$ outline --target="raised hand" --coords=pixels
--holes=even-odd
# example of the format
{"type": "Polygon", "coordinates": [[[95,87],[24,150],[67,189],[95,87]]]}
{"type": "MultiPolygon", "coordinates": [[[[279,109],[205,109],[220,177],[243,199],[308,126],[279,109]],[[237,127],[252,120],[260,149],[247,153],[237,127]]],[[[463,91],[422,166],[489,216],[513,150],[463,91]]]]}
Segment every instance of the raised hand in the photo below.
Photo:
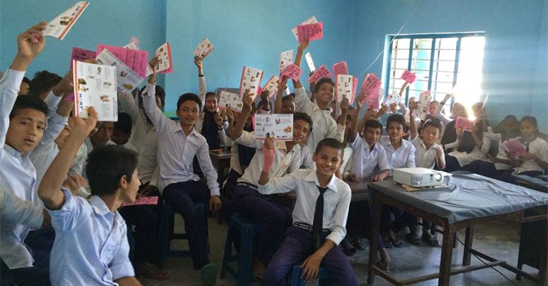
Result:
{"type": "Polygon", "coordinates": [[[153,57],[149,63],[149,65],[153,72],[154,74],[156,71],[156,67],[159,63],[159,59],[157,57],[153,57]]]}
{"type": "Polygon", "coordinates": [[[453,94],[446,94],[446,95],[443,100],[443,102],[446,102],[454,96],[453,94]]]}
{"type": "Polygon", "coordinates": [[[45,37],[41,34],[46,27],[47,23],[45,22],[40,22],[39,24],[35,25],[18,36],[17,41],[18,52],[10,67],[11,69],[21,71],[25,71],[34,58],[39,55],[45,46],[45,37]]]}
{"type": "Polygon", "coordinates": [[[357,98],[356,99],[357,108],[358,112],[363,108],[365,100],[365,93],[362,91],[361,90],[357,98]]]}
{"type": "Polygon", "coordinates": [[[72,70],[69,70],[63,79],[54,87],[52,91],[53,91],[54,95],[58,96],[62,96],[62,95],[66,96],[71,92],[74,90],[73,81],[73,74],[72,70]]]}
{"type": "Polygon", "coordinates": [[[309,40],[306,40],[300,43],[299,42],[298,50],[300,51],[304,51],[307,47],[308,49],[309,44],[309,40]]]}
{"type": "Polygon", "coordinates": [[[216,112],[214,116],[215,124],[216,122],[218,128],[221,129],[222,127],[223,119],[222,115],[217,112],[217,114],[216,112]]]}
{"type": "Polygon", "coordinates": [[[251,91],[248,88],[244,93],[244,95],[242,99],[243,104],[242,113],[243,113],[244,108],[246,112],[251,112],[252,110],[252,105],[254,101],[254,94],[249,92],[251,91]]]}
{"type": "Polygon", "coordinates": [[[347,97],[345,96],[344,96],[340,104],[341,112],[347,112],[348,110],[349,105],[349,101],[347,97]]]}
{"type": "Polygon", "coordinates": [[[94,131],[97,125],[98,118],[98,114],[93,107],[90,107],[88,111],[88,118],[85,119],[77,116],[73,117],[73,127],[71,133],[72,134],[73,133],[80,132],[80,134],[84,136],[84,138],[88,136],[92,131],[94,131]]]}
{"type": "Polygon", "coordinates": [[[267,137],[263,145],[263,169],[262,171],[268,174],[273,164],[275,155],[274,146],[274,142],[273,137],[270,137],[267,133],[267,137]]]}
{"type": "Polygon", "coordinates": [[[81,193],[80,189],[86,187],[87,185],[87,181],[81,176],[77,174],[73,174],[75,175],[70,176],[64,181],[63,186],[64,187],[68,189],[73,195],[77,195],[81,193]]]}

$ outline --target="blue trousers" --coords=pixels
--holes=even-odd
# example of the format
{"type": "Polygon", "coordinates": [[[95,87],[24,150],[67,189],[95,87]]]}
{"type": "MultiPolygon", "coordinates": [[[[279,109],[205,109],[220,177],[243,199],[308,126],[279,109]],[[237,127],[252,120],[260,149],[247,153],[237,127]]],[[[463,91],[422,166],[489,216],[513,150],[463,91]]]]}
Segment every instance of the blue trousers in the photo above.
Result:
{"type": "Polygon", "coordinates": [[[2,272],[6,272],[0,275],[0,282],[7,277],[2,277],[2,276],[11,274],[13,281],[16,285],[23,286],[47,286],[51,285],[49,278],[49,268],[50,252],[39,250],[33,250],[32,254],[35,261],[33,267],[13,269],[9,270],[2,260],[1,264],[2,272]],[[8,274],[7,271],[12,272],[8,274]]]}
{"type": "Polygon", "coordinates": [[[188,237],[189,248],[195,269],[199,269],[210,263],[207,254],[207,240],[201,230],[201,225],[202,221],[196,211],[194,203],[199,202],[205,203],[207,207],[210,197],[209,189],[206,184],[200,181],[188,181],[184,182],[174,183],[169,185],[164,189],[163,194],[164,199],[174,210],[182,215],[185,223],[185,230],[188,237]]]}
{"type": "Polygon", "coordinates": [[[243,186],[237,186],[234,192],[232,200],[235,212],[248,215],[260,222],[264,224],[264,228],[258,239],[256,254],[257,258],[267,265],[282,243],[284,234],[287,229],[291,224],[292,220],[292,209],[277,202],[270,197],[261,195],[256,191],[251,188],[243,186]]]}
{"type": "MultiPolygon", "coordinates": [[[[263,278],[266,285],[287,285],[287,281],[293,266],[303,261],[313,253],[312,248],[312,233],[308,231],[291,226],[286,233],[286,236],[281,247],[276,253],[268,266],[263,278]]],[[[325,268],[331,275],[333,281],[333,285],[343,285],[347,286],[358,285],[354,272],[348,259],[338,245],[326,254],[321,263],[321,267],[325,268]]]]}

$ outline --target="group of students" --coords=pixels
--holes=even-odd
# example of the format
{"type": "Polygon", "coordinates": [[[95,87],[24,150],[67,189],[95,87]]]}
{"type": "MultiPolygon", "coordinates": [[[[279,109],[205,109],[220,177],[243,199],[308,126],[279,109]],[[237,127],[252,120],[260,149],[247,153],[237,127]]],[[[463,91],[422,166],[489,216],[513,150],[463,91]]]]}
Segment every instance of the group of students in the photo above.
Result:
{"type": "MultiPolygon", "coordinates": [[[[216,94],[207,91],[202,58],[195,58],[199,82],[199,94],[185,93],[177,101],[178,122],[163,116],[166,92],[157,84],[154,71],[137,95],[119,94],[119,122],[97,122],[97,113],[91,108],[89,119],[71,116],[74,103],[68,99],[73,89],[71,71],[63,78],[47,72],[38,73],[32,81],[23,80],[27,67],[46,45],[42,33],[46,24],[40,23],[18,36],[18,54],[0,81],[0,214],[0,253],[2,282],[9,276],[16,285],[140,285],[135,272],[161,280],[168,278],[168,272],[153,266],[158,236],[159,207],[150,205],[122,206],[141,197],[158,196],[184,218],[193,265],[205,285],[216,285],[217,266],[208,259],[207,242],[195,205],[201,203],[226,218],[235,213],[247,214],[264,225],[255,249],[254,274],[268,285],[285,285],[294,265],[301,264],[304,280],[311,280],[318,275],[320,265],[330,271],[334,285],[358,285],[348,258],[354,248],[364,249],[362,239],[370,237],[371,213],[367,202],[351,203],[351,188],[343,181],[384,181],[396,168],[417,167],[453,171],[462,169],[509,181],[512,173],[535,175],[544,173],[548,165],[548,144],[539,138],[536,120],[528,115],[520,121],[510,115],[495,129],[489,126],[484,106],[480,103],[472,107],[476,120],[471,132],[455,128],[455,118],[467,116],[465,106],[454,103],[449,117],[441,110],[451,97],[430,104],[430,113],[424,122],[412,115],[418,104],[411,98],[407,107],[402,104],[384,105],[378,110],[363,105],[364,94],[359,94],[354,108],[345,97],[338,104],[334,97],[335,83],[326,77],[310,86],[311,98],[299,80],[293,81],[294,93],[284,96],[288,79],[281,79],[274,104],[270,104],[266,91],[259,95],[244,91],[242,112],[219,111],[216,94]],[[257,140],[253,132],[253,113],[276,113],[293,114],[293,137],[291,141],[257,140]],[[228,179],[220,186],[208,151],[232,145],[228,179]],[[503,141],[517,136],[527,147],[526,155],[516,157],[504,149],[503,141]],[[294,209],[280,203],[273,194],[297,191],[294,209]],[[134,227],[134,258],[130,261],[127,224],[134,227]],[[498,148],[490,160],[486,159],[494,145],[498,148]],[[385,129],[381,123],[387,115],[385,129]]],[[[407,226],[410,231],[405,237],[411,242],[438,245],[429,223],[424,220],[422,238],[416,234],[418,219],[398,209],[385,207],[383,211],[379,267],[389,270],[390,257],[386,248],[400,245],[396,234],[407,226]]],[[[299,45],[294,64],[300,65],[303,53],[309,44],[307,40],[299,45]]],[[[402,95],[407,84],[399,90],[402,95]]]]}

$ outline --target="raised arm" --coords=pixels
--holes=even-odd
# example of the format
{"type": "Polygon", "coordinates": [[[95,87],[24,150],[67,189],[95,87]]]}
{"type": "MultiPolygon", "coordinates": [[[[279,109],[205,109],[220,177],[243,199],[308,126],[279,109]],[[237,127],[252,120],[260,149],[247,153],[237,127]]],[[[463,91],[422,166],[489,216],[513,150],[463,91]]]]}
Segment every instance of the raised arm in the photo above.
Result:
{"type": "Polygon", "coordinates": [[[444,125],[446,125],[452,121],[452,119],[441,112],[443,111],[444,106],[448,100],[449,100],[454,96],[451,94],[447,94],[444,98],[440,103],[437,108],[435,112],[437,118],[438,118],[442,121],[444,125]]]}
{"type": "Polygon", "coordinates": [[[411,106],[410,107],[409,113],[410,119],[409,126],[411,134],[411,139],[415,139],[418,134],[417,128],[414,115],[413,116],[413,111],[418,107],[415,105],[411,106]]]}
{"type": "Polygon", "coordinates": [[[194,57],[194,62],[196,66],[198,71],[199,89],[199,97],[202,102],[202,109],[205,108],[205,102],[206,98],[207,88],[205,77],[203,71],[203,59],[199,57],[194,57]]]}
{"type": "Polygon", "coordinates": [[[149,77],[146,87],[141,96],[143,97],[143,103],[145,111],[148,117],[152,123],[159,132],[163,132],[168,124],[172,123],[170,119],[166,118],[162,113],[161,109],[157,106],[155,97],[155,93],[156,75],[154,71],[149,77]]]}
{"type": "Polygon", "coordinates": [[[60,190],[62,185],[65,180],[76,154],[81,145],[90,133],[95,127],[97,123],[97,114],[92,107],[89,112],[90,116],[85,120],[79,117],[74,117],[74,127],[69,136],[67,141],[46,172],[39,187],[38,194],[41,199],[47,208],[54,210],[60,209],[65,200],[64,193],[60,190]]]}
{"type": "Polygon", "coordinates": [[[252,110],[253,98],[253,94],[249,94],[249,90],[246,90],[242,99],[243,104],[242,111],[240,114],[239,118],[231,133],[229,133],[229,137],[234,141],[236,141],[241,135],[245,125],[248,117],[252,110]]]}
{"type": "Polygon", "coordinates": [[[282,109],[282,103],[283,93],[287,86],[287,82],[288,78],[286,76],[278,85],[277,95],[276,99],[274,111],[274,114],[280,114],[282,109]]]}
{"type": "MultiPolygon", "coordinates": [[[[296,55],[294,64],[300,67],[304,50],[309,46],[309,41],[307,40],[308,41],[301,42],[298,47],[297,53],[296,55]]],[[[294,87],[296,89],[303,87],[299,79],[298,81],[293,81],[294,87]]]]}
{"type": "MultiPolygon", "coordinates": [[[[359,115],[363,107],[363,98],[365,98],[365,94],[361,91],[360,93],[356,99],[357,109],[354,116],[353,117],[351,125],[349,132],[349,140],[348,138],[349,143],[353,143],[357,136],[357,135],[359,116],[359,115]]],[[[364,116],[365,118],[365,113],[364,116]]]]}

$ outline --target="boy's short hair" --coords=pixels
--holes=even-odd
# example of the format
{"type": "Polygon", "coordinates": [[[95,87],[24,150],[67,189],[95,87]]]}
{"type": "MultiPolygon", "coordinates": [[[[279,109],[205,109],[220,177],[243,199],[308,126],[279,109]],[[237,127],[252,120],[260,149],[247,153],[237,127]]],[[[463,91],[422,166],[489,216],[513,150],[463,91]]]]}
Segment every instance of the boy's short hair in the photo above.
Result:
{"type": "Polygon", "coordinates": [[[387,127],[389,126],[391,122],[394,122],[402,125],[402,127],[404,127],[406,126],[406,122],[404,116],[400,114],[392,114],[388,117],[387,122],[387,127]]]}
{"type": "Polygon", "coordinates": [[[382,132],[383,125],[379,121],[372,119],[368,119],[370,120],[367,120],[364,126],[364,131],[367,131],[368,128],[376,129],[380,129],[382,132]]]}
{"type": "MultiPolygon", "coordinates": [[[[162,86],[156,85],[155,88],[155,96],[159,98],[163,108],[165,105],[165,91],[162,86]]],[[[146,86],[143,86],[140,91],[138,91],[137,95],[139,107],[142,107],[143,105],[143,99],[141,96],[143,93],[146,86]]]]}
{"type": "Polygon", "coordinates": [[[200,110],[202,107],[202,103],[200,99],[197,94],[191,93],[185,93],[179,97],[177,104],[177,111],[184,102],[189,101],[193,101],[197,103],[200,110]]]}
{"type": "Polygon", "coordinates": [[[337,149],[342,152],[343,148],[343,144],[339,141],[335,139],[331,138],[326,138],[322,140],[318,143],[318,144],[315,151],[316,154],[320,152],[324,147],[328,147],[332,148],[337,149]]]}
{"type": "Polygon", "coordinates": [[[211,96],[215,97],[216,100],[216,94],[213,92],[206,92],[205,96],[206,100],[208,97],[213,97],[211,96]]]}
{"type": "Polygon", "coordinates": [[[126,113],[119,113],[118,116],[118,121],[114,123],[114,129],[122,132],[126,134],[130,133],[132,129],[132,120],[130,115],[126,113]]]}
{"type": "Polygon", "coordinates": [[[46,116],[47,116],[48,111],[48,107],[46,103],[38,97],[30,95],[19,95],[17,98],[11,111],[9,117],[11,120],[15,116],[18,111],[24,109],[31,109],[36,110],[43,113],[45,117],[46,116]]]}
{"type": "Polygon", "coordinates": [[[39,96],[44,93],[56,86],[63,78],[58,75],[45,70],[36,72],[33,78],[30,82],[29,87],[29,93],[35,96],[39,96]]]}
{"type": "Polygon", "coordinates": [[[86,171],[92,195],[113,195],[120,187],[119,182],[120,178],[125,175],[128,183],[131,182],[133,174],[137,167],[138,157],[138,153],[121,146],[108,145],[96,148],[88,155],[86,167],[86,171]]]}
{"type": "Polygon", "coordinates": [[[531,116],[525,116],[521,119],[520,123],[523,122],[528,122],[536,128],[538,129],[537,119],[535,117],[531,116]]]}
{"type": "Polygon", "coordinates": [[[422,127],[422,129],[423,131],[426,127],[431,126],[438,129],[441,135],[442,131],[442,126],[439,120],[431,119],[425,121],[422,127]]]}
{"type": "Polygon", "coordinates": [[[298,120],[304,121],[308,123],[309,125],[309,130],[308,135],[311,134],[313,127],[313,122],[311,118],[308,114],[300,112],[295,112],[293,116],[294,122],[298,120]]]}
{"type": "Polygon", "coordinates": [[[332,85],[334,87],[335,85],[331,78],[322,78],[315,84],[314,88],[314,92],[318,92],[322,85],[326,83],[328,83],[332,85]]]}
{"type": "Polygon", "coordinates": [[[283,96],[282,98],[282,102],[289,100],[294,101],[295,101],[295,97],[293,93],[293,97],[292,94],[289,95],[283,96]]]}
{"type": "Polygon", "coordinates": [[[24,77],[22,81],[23,82],[27,83],[27,85],[28,83],[30,88],[30,83],[31,83],[30,79],[26,77],[24,77]]]}

